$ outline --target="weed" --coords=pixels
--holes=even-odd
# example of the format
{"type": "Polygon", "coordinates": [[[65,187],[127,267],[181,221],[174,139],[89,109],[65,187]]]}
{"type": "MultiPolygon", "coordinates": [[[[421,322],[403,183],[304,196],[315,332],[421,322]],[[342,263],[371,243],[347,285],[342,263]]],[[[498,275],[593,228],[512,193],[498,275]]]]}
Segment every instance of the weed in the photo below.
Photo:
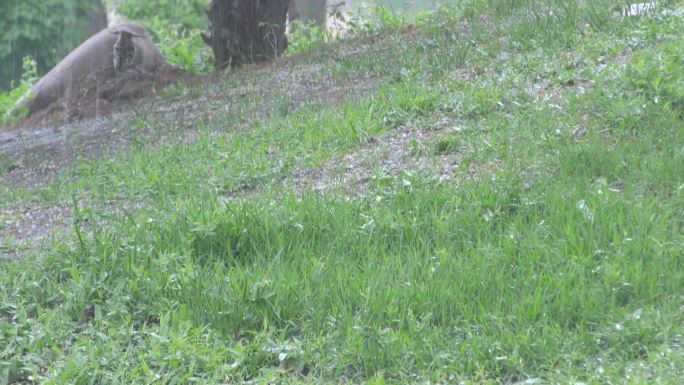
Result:
{"type": "Polygon", "coordinates": [[[162,53],[168,62],[181,70],[196,74],[201,74],[208,73],[212,68],[213,56],[213,52],[206,46],[201,37],[201,32],[197,30],[184,30],[177,26],[161,27],[157,29],[160,39],[159,47],[162,53]]]}
{"type": "Polygon", "coordinates": [[[657,104],[661,103],[675,111],[684,112],[684,65],[684,45],[680,42],[673,42],[658,46],[657,49],[639,53],[633,57],[629,64],[629,71],[627,75],[627,82],[635,89],[639,91],[649,103],[657,104]]]}
{"type": "Polygon", "coordinates": [[[440,155],[444,155],[444,154],[457,152],[459,148],[459,142],[457,138],[453,136],[446,136],[441,138],[436,142],[434,146],[434,150],[435,154],[440,155]]]}
{"type": "Polygon", "coordinates": [[[30,57],[28,56],[23,59],[23,72],[20,85],[6,93],[0,93],[0,125],[8,123],[25,116],[28,111],[28,104],[32,97],[29,91],[33,84],[38,80],[37,73],[37,63],[30,57]]]}
{"type": "Polygon", "coordinates": [[[333,40],[333,33],[319,26],[313,21],[306,22],[306,23],[297,20],[293,22],[291,27],[293,32],[288,35],[288,47],[287,52],[291,54],[296,54],[302,52],[308,52],[313,50],[320,49],[325,46],[325,44],[333,40]]]}

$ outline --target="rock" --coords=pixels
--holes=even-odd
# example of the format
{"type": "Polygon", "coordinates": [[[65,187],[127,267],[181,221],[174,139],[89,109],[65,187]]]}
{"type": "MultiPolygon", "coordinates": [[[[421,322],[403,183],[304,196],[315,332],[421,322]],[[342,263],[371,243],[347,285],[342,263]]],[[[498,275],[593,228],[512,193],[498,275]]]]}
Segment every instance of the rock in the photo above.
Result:
{"type": "Polygon", "coordinates": [[[24,97],[18,102],[19,106],[29,104],[29,115],[45,108],[58,101],[62,101],[67,105],[89,91],[81,89],[86,79],[96,76],[98,81],[105,82],[111,78],[116,77],[117,73],[114,69],[113,48],[122,30],[137,36],[133,40],[135,47],[135,54],[127,68],[145,74],[153,74],[166,64],[164,59],[147,32],[142,26],[132,23],[126,23],[104,29],[87,40],[69,54],[30,89],[30,97],[24,97]]]}

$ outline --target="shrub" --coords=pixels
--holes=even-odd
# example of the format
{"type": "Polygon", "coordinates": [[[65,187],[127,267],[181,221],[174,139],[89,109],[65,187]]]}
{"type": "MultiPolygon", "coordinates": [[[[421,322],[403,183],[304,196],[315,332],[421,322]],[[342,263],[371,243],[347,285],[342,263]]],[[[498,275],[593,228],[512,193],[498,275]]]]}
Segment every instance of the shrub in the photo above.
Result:
{"type": "Polygon", "coordinates": [[[326,29],[319,26],[313,21],[303,22],[296,19],[292,24],[292,31],[288,36],[288,53],[294,54],[301,52],[309,51],[315,48],[320,47],[333,39],[332,33],[326,29]]]}
{"type": "Polygon", "coordinates": [[[23,72],[20,83],[18,86],[9,91],[4,93],[0,93],[0,125],[8,123],[20,117],[25,116],[26,112],[26,105],[17,108],[18,101],[24,96],[29,97],[28,92],[30,88],[38,79],[37,64],[35,60],[32,57],[28,56],[23,58],[23,72]]]}
{"type": "Polygon", "coordinates": [[[201,31],[192,29],[184,29],[177,26],[172,26],[167,28],[161,27],[157,30],[159,40],[158,45],[162,53],[170,64],[177,66],[181,70],[197,74],[201,74],[209,72],[213,67],[213,53],[210,48],[204,42],[201,37],[201,31]]]}
{"type": "Polygon", "coordinates": [[[208,21],[205,14],[211,0],[127,0],[116,10],[127,18],[143,25],[152,33],[162,53],[170,64],[177,66],[182,70],[194,73],[205,73],[212,69],[213,55],[210,49],[204,43],[200,34],[208,28],[208,21]]]}
{"type": "Polygon", "coordinates": [[[635,55],[629,62],[627,73],[627,82],[647,99],[650,104],[661,104],[675,111],[679,111],[681,117],[684,112],[684,43],[677,41],[661,45],[655,49],[641,52],[635,55]]]}

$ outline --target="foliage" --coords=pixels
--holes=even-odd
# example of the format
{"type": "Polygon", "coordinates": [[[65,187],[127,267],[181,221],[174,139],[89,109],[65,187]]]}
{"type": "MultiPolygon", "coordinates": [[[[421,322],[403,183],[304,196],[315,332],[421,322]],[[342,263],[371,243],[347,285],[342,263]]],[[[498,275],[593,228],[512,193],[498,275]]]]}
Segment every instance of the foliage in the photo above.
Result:
{"type": "Polygon", "coordinates": [[[178,25],[183,30],[205,30],[208,25],[208,21],[205,15],[211,0],[126,0],[117,7],[117,11],[128,19],[139,22],[151,29],[156,30],[160,25],[167,24],[178,25]]]}
{"type": "Polygon", "coordinates": [[[318,25],[313,21],[301,22],[303,21],[296,20],[292,23],[291,28],[292,32],[288,36],[288,46],[287,53],[294,54],[309,51],[313,49],[320,48],[334,39],[334,35],[325,28],[318,25]]]}
{"type": "Polygon", "coordinates": [[[97,7],[97,2],[89,0],[27,0],[23,1],[6,1],[1,5],[0,20],[0,53],[0,89],[7,89],[12,81],[18,81],[22,72],[22,57],[31,56],[36,60],[39,75],[44,73],[56,64],[75,47],[87,38],[87,15],[97,7]]]}
{"type": "Polygon", "coordinates": [[[302,22],[296,19],[291,25],[288,40],[288,53],[293,54],[318,49],[342,35],[355,36],[371,36],[381,32],[386,32],[397,29],[405,25],[406,20],[393,12],[390,8],[383,5],[357,5],[348,13],[341,11],[344,3],[328,6],[328,17],[332,20],[331,23],[339,27],[339,31],[330,30],[325,26],[318,26],[315,21],[302,22]]]}
{"type": "Polygon", "coordinates": [[[376,6],[371,9],[371,20],[370,25],[375,25],[378,30],[387,29],[395,29],[401,27],[404,23],[401,15],[394,12],[390,9],[386,7],[382,6],[376,6]]]}
{"type": "Polygon", "coordinates": [[[358,4],[354,4],[345,21],[343,14],[339,16],[346,25],[350,33],[354,35],[372,36],[379,33],[398,29],[406,24],[407,20],[403,11],[399,10],[398,11],[384,5],[372,5],[362,3],[358,4]]]}
{"type": "Polygon", "coordinates": [[[675,111],[679,111],[684,118],[684,43],[680,40],[659,46],[655,49],[650,49],[639,53],[632,58],[629,63],[627,78],[628,83],[645,97],[649,103],[666,105],[675,111]]]}
{"type": "Polygon", "coordinates": [[[197,74],[208,73],[213,67],[213,53],[203,41],[199,30],[168,27],[160,26],[156,31],[159,38],[158,45],[162,53],[170,64],[177,66],[181,70],[197,74]]]}
{"type": "Polygon", "coordinates": [[[30,88],[38,79],[37,65],[34,59],[29,56],[23,59],[23,72],[20,83],[18,86],[9,91],[4,93],[0,93],[0,125],[6,123],[23,116],[26,112],[26,103],[22,106],[17,106],[17,104],[21,98],[31,98],[28,92],[30,88]]]}
{"type": "Polygon", "coordinates": [[[162,53],[170,64],[176,65],[181,69],[189,72],[199,74],[208,72],[212,67],[213,58],[211,50],[205,45],[200,34],[207,29],[208,21],[205,15],[210,0],[155,0],[151,1],[127,0],[116,9],[126,18],[144,25],[153,35],[162,53]]]}

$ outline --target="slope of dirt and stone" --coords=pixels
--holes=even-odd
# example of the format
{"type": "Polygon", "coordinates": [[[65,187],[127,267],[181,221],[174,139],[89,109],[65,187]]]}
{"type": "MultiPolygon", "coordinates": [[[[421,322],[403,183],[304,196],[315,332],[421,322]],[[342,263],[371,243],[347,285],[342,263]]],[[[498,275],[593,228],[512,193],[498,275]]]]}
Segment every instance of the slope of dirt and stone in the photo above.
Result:
{"type": "MultiPolygon", "coordinates": [[[[56,176],[82,161],[116,157],[141,143],[150,148],[161,148],[168,143],[196,141],[199,124],[219,135],[228,132],[251,129],[254,123],[273,114],[291,114],[303,106],[318,104],[334,106],[373,93],[381,85],[401,81],[408,68],[387,71],[381,61],[395,58],[389,50],[408,52],[423,48],[431,40],[412,27],[402,29],[396,36],[372,36],[335,44],[311,56],[303,55],[278,60],[274,63],[246,66],[238,70],[213,74],[201,79],[172,74],[152,88],[135,73],[114,88],[126,94],[123,83],[134,84],[145,93],[116,98],[107,108],[96,107],[108,102],[96,98],[82,98],[83,112],[73,114],[55,113],[52,120],[30,119],[0,131],[0,182],[9,188],[40,191],[56,176]],[[352,69],[341,75],[335,71],[363,59],[373,71],[352,69]],[[222,122],[227,115],[239,117],[228,126],[222,122]]],[[[438,90],[442,86],[426,83],[426,87],[433,87],[450,101],[427,116],[417,116],[404,121],[394,129],[346,153],[336,154],[331,162],[319,168],[301,167],[277,176],[279,186],[297,191],[309,189],[326,192],[344,189],[346,194],[363,195],[375,174],[402,179],[404,175],[424,175],[439,181],[460,181],[488,177],[500,168],[500,160],[494,159],[479,162],[463,161],[484,150],[470,144],[453,151],[435,151],[433,146],[445,136],[463,136],[473,113],[453,113],[471,101],[458,100],[465,95],[438,90]]],[[[520,59],[505,51],[495,58],[476,50],[469,66],[447,65],[448,78],[455,82],[496,87],[495,82],[511,82],[510,95],[525,95],[541,105],[567,104],[566,94],[570,92],[585,93],[593,87],[593,83],[579,76],[559,83],[552,73],[517,79],[506,69],[520,59]]],[[[69,227],[73,218],[73,207],[65,203],[45,204],[1,202],[0,245],[11,241],[12,247],[0,251],[6,257],[15,257],[49,241],[55,229],[60,233],[69,227]]],[[[574,61],[586,71],[602,72],[608,66],[603,62],[591,63],[579,61],[578,54],[569,53],[566,57],[555,58],[555,62],[574,61]]],[[[582,125],[558,129],[557,135],[579,140],[586,132],[589,117],[588,113],[582,125]]],[[[110,213],[140,206],[139,202],[128,199],[122,202],[108,202],[102,210],[110,213]]],[[[546,171],[542,165],[530,164],[522,171],[530,179],[546,171]]],[[[619,67],[625,67],[630,51],[613,53],[612,62],[619,67]]],[[[514,109],[516,101],[506,106],[499,101],[498,109],[514,109]]],[[[453,30],[451,36],[466,35],[467,31],[453,30]]],[[[435,60],[431,55],[425,55],[425,63],[435,60]]],[[[435,56],[452,54],[438,52],[435,56]]]]}
{"type": "MultiPolygon", "coordinates": [[[[0,130],[0,154],[2,162],[0,182],[7,187],[34,190],[41,189],[56,175],[80,161],[113,157],[128,150],[139,141],[145,141],[149,145],[160,146],[169,139],[177,141],[178,135],[190,143],[196,134],[196,126],[200,122],[220,132],[227,130],[238,130],[245,127],[223,127],[218,119],[225,113],[245,113],[245,125],[249,121],[270,114],[285,97],[291,110],[308,103],[340,103],[348,98],[367,92],[379,80],[372,77],[361,78],[342,84],[335,84],[319,63],[303,63],[298,58],[282,59],[275,63],[247,66],[231,73],[210,75],[203,79],[196,77],[182,77],[172,72],[160,79],[140,79],[141,74],[131,73],[111,80],[112,88],[118,92],[125,92],[130,87],[141,92],[116,97],[109,101],[99,98],[82,97],[69,108],[56,106],[15,124],[0,130]],[[154,125],[140,124],[143,120],[154,120],[154,125]]],[[[0,225],[0,244],[11,239],[14,246],[11,251],[0,252],[5,257],[18,257],[18,250],[32,250],[39,245],[46,245],[55,229],[60,232],[70,225],[73,209],[63,205],[40,207],[29,204],[12,205],[0,203],[2,218],[0,225]]],[[[86,89],[92,89],[92,84],[86,84],[86,89]]]]}

